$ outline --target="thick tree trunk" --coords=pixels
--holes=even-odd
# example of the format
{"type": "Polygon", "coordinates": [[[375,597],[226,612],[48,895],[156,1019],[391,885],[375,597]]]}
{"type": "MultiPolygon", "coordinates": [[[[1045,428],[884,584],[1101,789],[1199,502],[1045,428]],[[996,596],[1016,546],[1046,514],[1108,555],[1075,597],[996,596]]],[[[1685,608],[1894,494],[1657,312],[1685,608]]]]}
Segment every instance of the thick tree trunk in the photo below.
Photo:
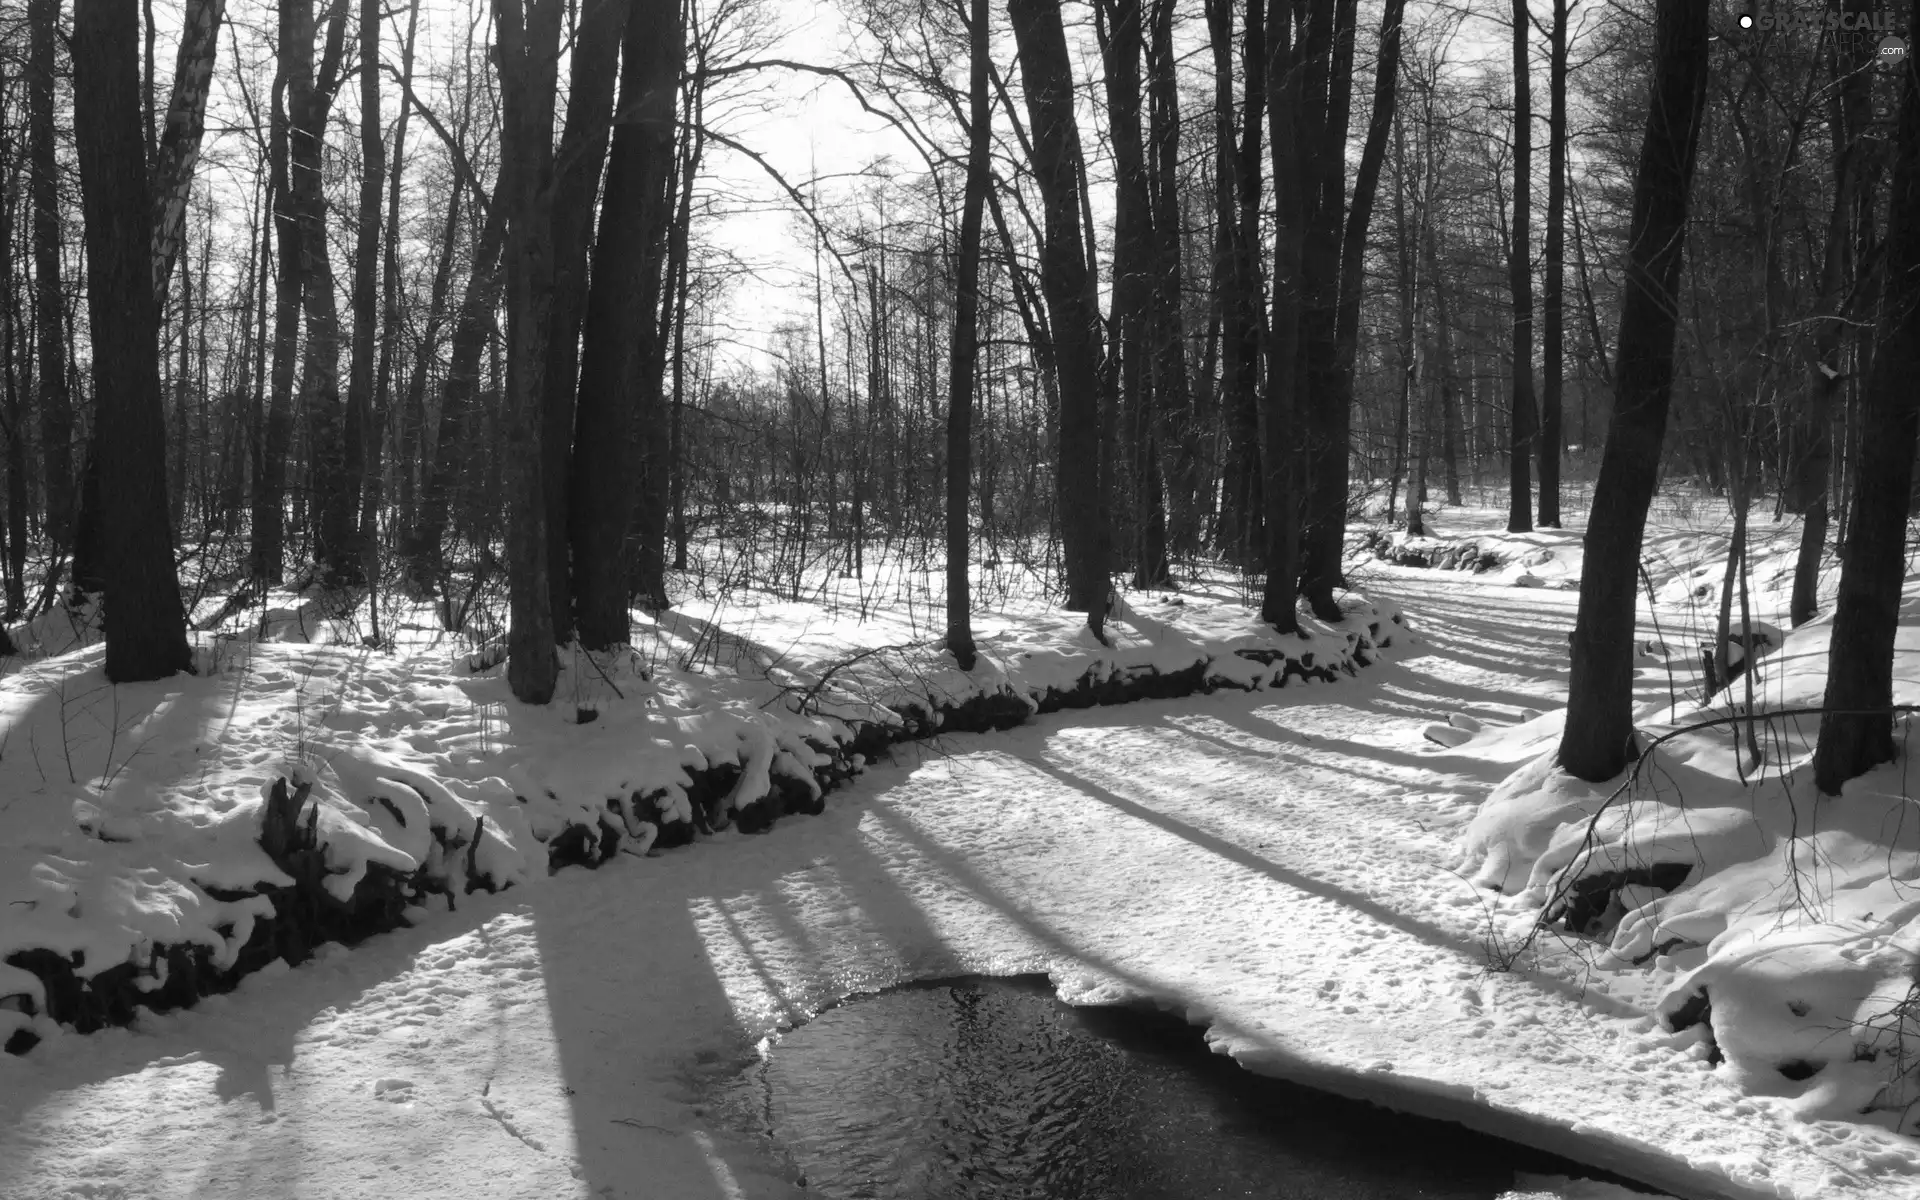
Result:
{"type": "Polygon", "coordinates": [[[1045,234],[1041,260],[1041,286],[1047,302],[1060,399],[1057,487],[1069,610],[1088,612],[1088,625],[1102,640],[1109,584],[1105,551],[1106,497],[1102,489],[1101,389],[1096,284],[1089,269],[1081,222],[1083,179],[1070,64],[1058,0],[1009,0],[1009,14],[1016,40],[1032,136],[1032,168],[1044,202],[1045,234]]]}
{"type": "Polygon", "coordinates": [[[955,320],[949,364],[949,402],[947,435],[946,544],[946,647],[963,671],[972,671],[976,655],[970,621],[970,535],[971,427],[978,349],[979,272],[984,208],[991,170],[990,96],[988,74],[990,49],[988,0],[972,0],[970,20],[969,152],[956,271],[955,320]]]}
{"type": "Polygon", "coordinates": [[[57,549],[66,546],[73,536],[74,478],[71,447],[73,428],[67,357],[68,344],[61,276],[61,215],[58,198],[58,169],[55,139],[55,56],[60,0],[30,0],[27,11],[30,43],[27,76],[28,112],[28,155],[31,182],[38,404],[47,535],[57,549]]]}
{"type": "Polygon", "coordinates": [[[1639,558],[1648,506],[1654,493],[1673,379],[1677,289],[1684,250],[1689,190],[1694,169],[1708,69],[1708,14],[1705,6],[1672,3],[1658,8],[1650,108],[1635,180],[1617,355],[1615,402],[1589,520],[1577,620],[1572,642],[1569,706],[1559,756],[1562,767],[1577,777],[1598,783],[1618,775],[1631,758],[1634,615],[1637,603],[1639,558]]]}
{"type": "Polygon", "coordinates": [[[1339,620],[1341,613],[1332,593],[1340,583],[1349,471],[1351,409],[1340,383],[1339,313],[1345,198],[1344,164],[1353,50],[1354,0],[1308,0],[1304,35],[1298,153],[1306,174],[1303,201],[1305,233],[1301,256],[1300,402],[1306,445],[1307,491],[1301,549],[1301,588],[1311,610],[1322,620],[1339,620]]]}
{"type": "Polygon", "coordinates": [[[1524,532],[1533,529],[1530,462],[1537,436],[1538,417],[1532,375],[1533,333],[1533,308],[1530,222],[1532,121],[1527,0],[1513,0],[1511,13],[1514,98],[1512,212],[1508,258],[1509,289],[1513,308],[1512,340],[1513,358],[1509,428],[1509,532],[1524,532]]]}
{"type": "Polygon", "coordinates": [[[166,517],[165,427],[160,390],[157,302],[153,291],[151,205],[146,142],[140,125],[139,13],[133,0],[76,0],[72,41],[75,70],[75,132],[79,155],[88,266],[88,299],[98,417],[94,443],[100,466],[107,679],[115,683],[157,679],[192,668],[166,517]]]}
{"type": "Polygon", "coordinates": [[[554,624],[549,606],[542,444],[544,424],[541,408],[553,283],[553,124],[564,0],[508,0],[495,0],[502,115],[502,177],[493,202],[506,211],[507,371],[504,422],[508,445],[506,490],[510,611],[507,677],[515,698],[532,705],[551,700],[557,679],[554,624]]]}
{"type": "Polygon", "coordinates": [[[1814,761],[1815,782],[1822,793],[1835,796],[1847,780],[1895,757],[1894,722],[1891,712],[1894,645],[1907,566],[1906,537],[1914,470],[1916,435],[1920,433],[1920,391],[1913,385],[1920,368],[1920,75],[1910,58],[1896,66],[1902,91],[1888,219],[1882,316],[1872,368],[1863,391],[1858,471],[1835,610],[1822,721],[1814,761]]]}
{"type": "Polygon", "coordinates": [[[659,315],[670,197],[675,101],[684,40],[678,0],[633,0],[625,31],[618,104],[622,119],[613,134],[584,326],[567,518],[578,638],[590,650],[626,643],[629,637],[628,586],[624,549],[630,527],[638,525],[640,601],[646,608],[665,608],[663,562],[664,504],[654,504],[654,494],[664,498],[666,458],[659,315]],[[636,421],[642,461],[633,461],[636,421]],[[637,514],[635,474],[642,476],[637,514]]]}
{"type": "Polygon", "coordinates": [[[1562,413],[1563,384],[1564,252],[1567,158],[1567,116],[1566,112],[1568,0],[1553,0],[1550,48],[1549,166],[1543,307],[1544,370],[1539,447],[1539,526],[1560,528],[1560,471],[1563,442],[1562,413]]]}
{"type": "Polygon", "coordinates": [[[631,0],[590,0],[583,10],[571,60],[565,120],[556,160],[553,211],[554,287],[544,389],[545,514],[548,525],[548,584],[557,638],[566,642],[576,627],[570,556],[569,479],[573,452],[576,389],[579,381],[581,325],[588,293],[588,262],[594,230],[594,207],[610,141],[619,49],[632,6],[631,0]]]}
{"type": "Polygon", "coordinates": [[[1299,42],[1290,16],[1291,0],[1270,0],[1264,27],[1270,152],[1274,182],[1275,240],[1271,314],[1266,345],[1267,372],[1259,409],[1260,489],[1264,510],[1262,619],[1282,633],[1298,631],[1299,469],[1298,385],[1302,377],[1300,354],[1304,239],[1307,233],[1305,187],[1301,161],[1304,83],[1299,42]]]}

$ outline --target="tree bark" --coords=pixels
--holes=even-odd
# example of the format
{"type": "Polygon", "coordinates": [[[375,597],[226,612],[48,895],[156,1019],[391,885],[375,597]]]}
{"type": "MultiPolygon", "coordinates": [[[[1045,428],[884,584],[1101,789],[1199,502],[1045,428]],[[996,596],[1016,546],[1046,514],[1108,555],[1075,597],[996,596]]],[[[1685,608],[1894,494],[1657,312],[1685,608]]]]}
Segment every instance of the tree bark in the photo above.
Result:
{"type": "Polygon", "coordinates": [[[469,276],[451,339],[448,370],[442,386],[433,456],[422,482],[418,521],[410,535],[409,556],[418,587],[444,575],[444,543],[454,501],[467,499],[465,482],[481,470],[472,451],[481,443],[467,434],[477,427],[474,401],[480,379],[481,359],[488,342],[502,290],[501,258],[506,234],[504,199],[497,197],[490,206],[471,261],[469,276]]]}
{"type": "MultiPolygon", "coordinates": [[[[1834,38],[1833,43],[1833,93],[1829,101],[1828,122],[1833,145],[1833,206],[1829,213],[1821,280],[1821,307],[1827,319],[1816,324],[1806,403],[1793,431],[1799,445],[1782,498],[1787,508],[1804,514],[1789,608],[1790,622],[1795,628],[1812,619],[1818,609],[1818,580],[1830,525],[1829,492],[1832,453],[1831,432],[1832,417],[1844,399],[1843,351],[1847,334],[1847,294],[1857,263],[1867,250],[1861,243],[1871,226],[1871,176],[1861,144],[1871,116],[1870,46],[1864,38],[1834,38]],[[1858,47],[1854,54],[1841,50],[1847,46],[1858,47]]],[[[1870,0],[1843,0],[1843,8],[1857,22],[1870,10],[1870,0]]]]}
{"type": "Polygon", "coordinates": [[[1102,640],[1109,584],[1105,551],[1106,497],[1102,489],[1101,381],[1096,283],[1089,269],[1081,223],[1083,177],[1070,64],[1058,0],[1009,0],[1009,17],[1015,35],[1032,135],[1032,168],[1044,202],[1045,233],[1041,259],[1041,286],[1047,302],[1060,402],[1057,486],[1069,610],[1087,612],[1089,628],[1102,640]]]}
{"type": "Polygon", "coordinates": [[[1564,253],[1567,159],[1567,114],[1566,109],[1568,0],[1553,0],[1550,47],[1549,165],[1543,306],[1544,369],[1539,447],[1539,526],[1560,528],[1560,482],[1562,449],[1564,442],[1562,422],[1564,329],[1564,253]]]}
{"type": "Polygon", "coordinates": [[[1185,339],[1181,240],[1183,225],[1178,184],[1180,161],[1180,121],[1173,26],[1174,0],[1153,0],[1147,61],[1149,118],[1148,155],[1152,202],[1152,290],[1148,327],[1153,357],[1150,365],[1152,405],[1142,416],[1150,434],[1148,515],[1150,523],[1142,561],[1162,565],[1142,577],[1146,586],[1172,585],[1172,575],[1166,556],[1169,542],[1175,550],[1192,555],[1198,547],[1195,488],[1198,454],[1194,439],[1185,339]]]}
{"type": "Polygon", "coordinates": [[[1144,46],[1143,0],[1101,0],[1107,109],[1115,172],[1115,204],[1108,370],[1117,376],[1121,416],[1128,451],[1130,560],[1136,588],[1157,586],[1167,579],[1163,523],[1155,530],[1157,498],[1152,485],[1157,479],[1151,422],[1151,342],[1146,334],[1154,285],[1151,197],[1142,124],[1141,58],[1144,46]]]}
{"type": "Polygon", "coordinates": [[[76,0],[72,41],[75,70],[75,132],[79,155],[88,268],[88,299],[97,413],[94,449],[100,465],[102,562],[106,627],[105,674],[114,683],[157,679],[191,668],[183,608],[174,571],[172,534],[166,522],[165,427],[160,388],[157,302],[153,291],[151,201],[146,139],[142,131],[139,62],[139,11],[133,0],[76,0]]]}
{"type": "Polygon", "coordinates": [[[28,153],[31,182],[38,400],[47,535],[57,550],[72,540],[74,519],[73,424],[68,369],[68,343],[61,275],[62,234],[55,135],[55,76],[60,0],[30,0],[27,11],[30,43],[27,76],[28,110],[28,153]]]}
{"type": "Polygon", "coordinates": [[[1673,378],[1678,283],[1684,252],[1689,192],[1695,162],[1708,69],[1708,13],[1705,5],[1671,4],[1658,8],[1650,105],[1634,185],[1615,376],[1615,402],[1589,520],[1576,626],[1572,640],[1568,714],[1558,756],[1564,770],[1596,783],[1617,776],[1632,756],[1633,641],[1640,551],[1648,506],[1655,489],[1673,378]]]}
{"type": "Polygon", "coordinates": [[[655,491],[664,498],[666,461],[659,317],[674,135],[674,110],[684,37],[678,0],[633,0],[624,35],[618,123],[613,133],[584,325],[567,518],[579,641],[593,651],[625,643],[629,638],[628,583],[623,551],[630,527],[638,524],[640,600],[647,608],[665,608],[663,561],[664,504],[654,504],[655,491]],[[633,462],[637,419],[642,461],[633,462]],[[635,513],[635,474],[643,477],[635,513]]]}
{"type": "Polygon", "coordinates": [[[991,115],[988,73],[990,49],[988,0],[970,0],[969,150],[956,271],[956,301],[949,366],[949,401],[947,435],[946,548],[946,647],[963,671],[972,671],[976,655],[970,620],[970,577],[971,545],[969,511],[972,406],[978,351],[979,274],[984,206],[991,170],[991,115]]]}
{"type": "Polygon", "coordinates": [[[1822,721],[1814,758],[1815,783],[1823,794],[1837,795],[1846,781],[1895,758],[1894,719],[1885,709],[1892,704],[1893,660],[1906,566],[1906,536],[1914,470],[1916,435],[1920,433],[1920,393],[1913,384],[1920,369],[1920,74],[1909,57],[1896,66],[1903,90],[1895,144],[1880,322],[1872,368],[1863,391],[1858,471],[1835,610],[1822,721]]]}
{"type": "Polygon", "coordinates": [[[153,232],[153,284],[156,294],[164,294],[181,245],[184,221],[202,137],[225,0],[187,0],[173,83],[155,165],[153,232]]]}
{"type": "Polygon", "coordinates": [[[1270,153],[1274,183],[1275,241],[1271,313],[1266,340],[1267,372],[1258,412],[1260,447],[1260,493],[1264,510],[1264,543],[1261,559],[1266,573],[1260,618],[1282,633],[1298,631],[1298,585],[1299,515],[1297,509],[1299,350],[1301,332],[1303,256],[1306,222],[1303,174],[1300,159],[1303,94],[1302,48],[1293,27],[1292,0],[1269,0],[1263,28],[1267,58],[1264,64],[1270,153]]]}
{"type": "MultiPolygon", "coordinates": [[[[372,420],[375,384],[376,351],[380,338],[380,271],[382,252],[382,211],[386,180],[385,146],[380,113],[380,34],[383,0],[360,0],[360,131],[361,167],[354,267],[350,295],[353,320],[343,454],[352,533],[336,560],[336,578],[361,583],[374,583],[367,541],[368,527],[361,519],[361,498],[371,485],[368,465],[373,456],[368,444],[375,428],[372,420]]],[[[398,330],[389,326],[387,337],[392,338],[398,330]]]]}
{"type": "Polygon", "coordinates": [[[1302,92],[1297,123],[1298,163],[1305,172],[1302,204],[1304,227],[1300,275],[1299,408],[1306,445],[1305,526],[1301,536],[1301,589],[1315,617],[1333,622],[1342,616],[1332,592],[1340,584],[1349,471],[1351,409],[1340,383],[1339,315],[1345,198],[1344,165],[1353,50],[1354,0],[1308,0],[1301,53],[1302,92]]]}
{"type": "Polygon", "coordinates": [[[576,627],[570,550],[569,485],[576,417],[575,396],[579,381],[581,324],[588,293],[588,267],[594,227],[594,207],[611,136],[619,50],[633,4],[628,0],[590,0],[583,9],[571,59],[566,112],[556,163],[553,208],[554,288],[544,390],[546,520],[548,524],[548,584],[557,639],[567,641],[576,627]]]}
{"type": "Polygon", "coordinates": [[[1509,532],[1524,532],[1533,529],[1530,460],[1537,437],[1538,417],[1532,375],[1533,333],[1533,308],[1530,222],[1532,121],[1527,0],[1512,0],[1512,60],[1514,79],[1513,167],[1511,240],[1508,249],[1508,278],[1513,310],[1512,339],[1513,359],[1509,429],[1510,443],[1509,532]]]}
{"type": "Polygon", "coordinates": [[[507,677],[514,697],[526,703],[543,704],[551,699],[558,678],[554,628],[547,579],[542,397],[553,288],[553,123],[563,0],[508,0],[494,0],[502,112],[502,176],[494,203],[505,211],[508,332],[504,431],[507,436],[507,541],[510,605],[507,677]]]}

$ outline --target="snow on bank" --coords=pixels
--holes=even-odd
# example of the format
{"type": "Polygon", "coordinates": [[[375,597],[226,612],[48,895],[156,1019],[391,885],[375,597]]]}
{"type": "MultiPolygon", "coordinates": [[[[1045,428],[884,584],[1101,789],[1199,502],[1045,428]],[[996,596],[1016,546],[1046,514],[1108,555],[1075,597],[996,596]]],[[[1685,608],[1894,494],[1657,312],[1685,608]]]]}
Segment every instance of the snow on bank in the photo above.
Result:
{"type": "MultiPolygon", "coordinates": [[[[1252,689],[1347,675],[1393,641],[1399,611],[1353,596],[1348,620],[1280,639],[1230,601],[1199,592],[1155,597],[1148,617],[1122,607],[1107,646],[1093,640],[1077,617],[1033,608],[982,618],[980,667],[967,674],[897,620],[850,621],[812,605],[765,603],[671,613],[643,628],[635,650],[596,656],[567,652],[556,703],[537,709],[511,701],[500,668],[470,675],[466,657],[432,645],[393,655],[330,639],[326,624],[267,622],[281,640],[209,636],[198,654],[202,674],[116,689],[103,680],[99,645],[29,662],[0,683],[0,925],[0,1043],[18,1051],[73,1024],[83,1031],[135,1019],[138,1007],[170,1008],[283,956],[299,961],[319,936],[364,936],[473,890],[505,888],[555,863],[637,854],[742,820],[760,828],[781,810],[817,811],[825,787],[860,769],[866,754],[902,737],[936,733],[955,713],[979,726],[1014,724],[1040,709],[1231,686],[1252,689]],[[289,826],[309,821],[325,898],[340,910],[314,926],[289,860],[261,846],[270,788],[283,777],[295,784],[289,826]]],[[[231,619],[257,631],[255,614],[231,619]]]]}
{"type": "MultiPolygon", "coordinates": [[[[1745,745],[1745,720],[1679,733],[1690,726],[1734,715],[1725,705],[1686,705],[1644,714],[1640,727],[1648,739],[1670,735],[1623,779],[1592,785],[1566,775],[1554,763],[1560,713],[1507,733],[1508,741],[1539,753],[1497,787],[1464,836],[1462,865],[1480,885],[1505,891],[1524,922],[1537,917],[1606,944],[1601,966],[1626,974],[1645,969],[1669,1028],[1707,1027],[1727,1078],[1749,1094],[1779,1097],[1809,1121],[1864,1121],[1912,1134],[1920,1019],[1920,831],[1904,758],[1849,783],[1839,798],[1820,798],[1810,780],[1818,716],[1767,716],[1754,724],[1765,761],[1756,768],[1745,745]]],[[[1830,624],[1803,627],[1778,654],[1761,659],[1763,712],[1819,707],[1823,696],[1830,624]]],[[[1920,629],[1902,628],[1896,647],[1895,703],[1920,703],[1920,629]]]]}

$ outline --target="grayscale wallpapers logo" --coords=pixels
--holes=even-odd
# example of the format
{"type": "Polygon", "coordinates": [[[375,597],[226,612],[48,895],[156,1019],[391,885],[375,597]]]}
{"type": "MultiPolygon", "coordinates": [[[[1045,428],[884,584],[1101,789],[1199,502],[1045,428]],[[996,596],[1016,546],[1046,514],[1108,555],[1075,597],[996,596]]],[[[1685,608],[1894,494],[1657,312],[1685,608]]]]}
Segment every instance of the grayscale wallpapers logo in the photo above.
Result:
{"type": "Polygon", "coordinates": [[[1738,17],[1740,29],[1750,31],[1808,31],[1863,38],[1877,37],[1874,66],[1886,71],[1906,60],[1910,47],[1909,40],[1900,30],[1892,13],[1887,11],[1860,12],[1830,9],[1816,0],[1804,0],[1797,4],[1762,4],[1738,17]]]}

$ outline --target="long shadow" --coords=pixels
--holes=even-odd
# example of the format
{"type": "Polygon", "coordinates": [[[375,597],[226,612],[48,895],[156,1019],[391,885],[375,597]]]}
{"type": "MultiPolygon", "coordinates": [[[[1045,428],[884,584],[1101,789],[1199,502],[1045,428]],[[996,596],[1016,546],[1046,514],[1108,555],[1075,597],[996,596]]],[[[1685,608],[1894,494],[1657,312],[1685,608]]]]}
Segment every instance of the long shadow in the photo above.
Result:
{"type": "MultiPolygon", "coordinates": [[[[1126,799],[1085,778],[1042,760],[1026,759],[1035,768],[1071,788],[1125,814],[1195,844],[1221,858],[1295,890],[1329,900],[1430,944],[1452,949],[1480,965],[1492,969],[1482,944],[1388,907],[1371,898],[1333,883],[1297,872],[1181,820],[1126,799]]],[[[1528,982],[1614,1016],[1638,1017],[1645,1014],[1615,998],[1548,977],[1527,975],[1528,982]]]]}

